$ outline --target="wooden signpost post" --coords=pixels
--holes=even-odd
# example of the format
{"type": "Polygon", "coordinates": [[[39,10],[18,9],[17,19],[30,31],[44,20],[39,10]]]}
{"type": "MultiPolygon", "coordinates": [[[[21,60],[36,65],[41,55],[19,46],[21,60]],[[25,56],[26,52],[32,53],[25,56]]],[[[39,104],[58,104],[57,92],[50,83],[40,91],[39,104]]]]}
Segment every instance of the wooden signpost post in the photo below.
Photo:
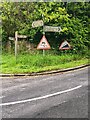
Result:
{"type": "Polygon", "coordinates": [[[17,59],[17,48],[18,42],[18,38],[27,38],[27,36],[25,35],[18,35],[18,31],[16,31],[15,34],[15,59],[17,59]]]}

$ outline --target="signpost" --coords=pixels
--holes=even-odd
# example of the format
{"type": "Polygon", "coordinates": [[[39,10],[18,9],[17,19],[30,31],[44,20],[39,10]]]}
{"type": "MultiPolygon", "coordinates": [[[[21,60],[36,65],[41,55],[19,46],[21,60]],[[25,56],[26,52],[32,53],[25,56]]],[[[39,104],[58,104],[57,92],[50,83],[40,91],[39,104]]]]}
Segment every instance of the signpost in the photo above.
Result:
{"type": "Polygon", "coordinates": [[[37,27],[42,26],[44,25],[43,20],[36,20],[38,21],[33,21],[32,26],[33,28],[37,27]]]}
{"type": "Polygon", "coordinates": [[[16,39],[13,37],[9,37],[9,40],[14,41],[16,39]]]}
{"type": "Polygon", "coordinates": [[[50,48],[50,46],[46,38],[45,37],[45,32],[61,32],[61,30],[62,30],[60,26],[56,27],[50,26],[45,26],[43,21],[44,21],[44,17],[42,14],[42,18],[43,20],[41,20],[33,21],[32,26],[33,28],[41,26],[43,26],[43,36],[40,42],[37,47],[37,49],[42,49],[43,51],[43,57],[45,54],[45,50],[51,49],[50,48]]]}
{"type": "Polygon", "coordinates": [[[60,26],[58,27],[48,26],[44,26],[44,31],[47,32],[47,31],[50,32],[61,32],[61,27],[60,26]]]}
{"type": "MultiPolygon", "coordinates": [[[[15,58],[17,58],[17,48],[18,42],[18,38],[27,38],[27,36],[25,35],[18,35],[18,32],[16,30],[15,35],[15,58]]],[[[10,38],[11,40],[11,37],[9,37],[10,38]]],[[[12,38],[12,39],[13,39],[14,38],[12,38]]]]}
{"type": "Polygon", "coordinates": [[[27,38],[27,36],[23,35],[17,35],[18,38],[27,38]]]}

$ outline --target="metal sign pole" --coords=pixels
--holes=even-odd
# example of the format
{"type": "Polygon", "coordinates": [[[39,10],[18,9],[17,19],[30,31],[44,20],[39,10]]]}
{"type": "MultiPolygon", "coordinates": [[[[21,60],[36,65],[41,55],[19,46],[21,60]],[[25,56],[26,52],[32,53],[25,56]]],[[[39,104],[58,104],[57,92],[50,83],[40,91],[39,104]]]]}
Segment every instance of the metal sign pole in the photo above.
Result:
{"type": "Polygon", "coordinates": [[[43,56],[45,56],[45,50],[43,48],[43,56]]]}
{"type": "MultiPolygon", "coordinates": [[[[44,26],[44,22],[43,24],[43,35],[45,35],[44,26]]],[[[45,50],[43,48],[43,56],[45,56],[45,50]]],[[[44,21],[44,17],[42,13],[42,17],[43,21],[44,21]]]]}

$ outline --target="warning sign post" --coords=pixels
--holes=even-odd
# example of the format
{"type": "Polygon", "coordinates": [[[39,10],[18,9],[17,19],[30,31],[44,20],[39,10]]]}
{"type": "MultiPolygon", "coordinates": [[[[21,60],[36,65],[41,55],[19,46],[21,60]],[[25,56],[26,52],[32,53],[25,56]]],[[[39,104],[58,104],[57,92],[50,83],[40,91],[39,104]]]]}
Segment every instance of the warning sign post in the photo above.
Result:
{"type": "Polygon", "coordinates": [[[43,57],[45,54],[45,50],[47,50],[51,49],[51,48],[44,34],[40,42],[37,47],[38,50],[43,50],[43,57]]]}

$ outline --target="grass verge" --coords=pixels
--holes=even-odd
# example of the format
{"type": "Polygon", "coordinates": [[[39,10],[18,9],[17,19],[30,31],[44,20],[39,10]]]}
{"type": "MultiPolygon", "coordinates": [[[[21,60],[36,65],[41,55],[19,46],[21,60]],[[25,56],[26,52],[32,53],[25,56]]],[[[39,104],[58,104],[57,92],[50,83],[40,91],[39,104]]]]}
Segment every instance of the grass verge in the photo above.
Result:
{"type": "Polygon", "coordinates": [[[17,73],[25,73],[40,72],[44,71],[55,70],[69,68],[78,66],[83,65],[88,63],[88,59],[85,57],[80,56],[82,55],[73,54],[75,55],[70,54],[58,55],[49,55],[43,56],[39,54],[33,55],[32,54],[20,55],[17,56],[17,60],[16,61],[14,55],[9,55],[7,54],[5,55],[6,54],[2,55],[2,73],[12,73],[16,74],[17,73]]]}

